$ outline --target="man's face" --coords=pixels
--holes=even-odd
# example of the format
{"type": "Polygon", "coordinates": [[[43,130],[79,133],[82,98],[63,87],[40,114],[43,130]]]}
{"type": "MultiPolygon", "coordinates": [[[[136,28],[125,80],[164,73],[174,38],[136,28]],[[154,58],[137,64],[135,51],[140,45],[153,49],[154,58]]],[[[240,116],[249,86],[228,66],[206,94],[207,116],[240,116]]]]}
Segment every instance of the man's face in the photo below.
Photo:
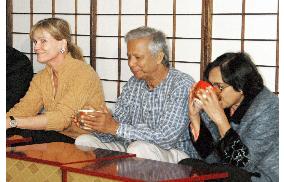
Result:
{"type": "Polygon", "coordinates": [[[137,79],[144,80],[150,79],[154,76],[159,64],[161,63],[158,58],[154,57],[151,53],[149,49],[149,44],[152,40],[148,38],[142,38],[140,39],[136,39],[128,41],[127,46],[127,48],[128,64],[132,72],[137,79]]]}

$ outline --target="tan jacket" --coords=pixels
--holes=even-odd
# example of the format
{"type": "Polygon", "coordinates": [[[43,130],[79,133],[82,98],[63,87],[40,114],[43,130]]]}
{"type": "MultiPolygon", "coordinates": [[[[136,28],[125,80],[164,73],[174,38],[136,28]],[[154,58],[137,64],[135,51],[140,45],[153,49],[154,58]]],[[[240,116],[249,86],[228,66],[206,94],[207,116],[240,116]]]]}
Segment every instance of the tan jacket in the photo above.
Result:
{"type": "Polygon", "coordinates": [[[46,130],[55,130],[66,135],[74,138],[83,133],[87,132],[75,126],[71,121],[71,116],[76,113],[77,110],[82,108],[87,105],[91,106],[98,110],[100,105],[104,104],[104,98],[102,86],[99,78],[97,74],[91,66],[82,61],[71,58],[70,52],[65,58],[64,63],[58,68],[58,87],[55,97],[54,94],[54,88],[52,80],[52,71],[50,65],[35,75],[25,96],[21,99],[21,101],[8,111],[7,116],[12,115],[16,117],[23,117],[36,116],[43,107],[44,109],[44,113],[48,119],[46,130]]]}

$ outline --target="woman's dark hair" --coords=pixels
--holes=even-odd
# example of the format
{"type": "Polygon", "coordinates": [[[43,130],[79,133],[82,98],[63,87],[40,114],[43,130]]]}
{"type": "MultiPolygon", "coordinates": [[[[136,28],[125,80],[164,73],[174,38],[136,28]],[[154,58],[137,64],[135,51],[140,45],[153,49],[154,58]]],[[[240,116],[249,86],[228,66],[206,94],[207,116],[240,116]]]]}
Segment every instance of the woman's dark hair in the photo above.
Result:
{"type": "Polygon", "coordinates": [[[222,78],[224,82],[230,85],[237,91],[243,91],[244,97],[253,97],[257,94],[262,90],[264,86],[263,84],[263,80],[255,65],[252,61],[250,57],[247,53],[240,52],[236,53],[229,52],[222,55],[215,59],[213,62],[209,63],[204,73],[204,79],[208,81],[209,73],[212,69],[216,67],[220,67],[222,78]]]}

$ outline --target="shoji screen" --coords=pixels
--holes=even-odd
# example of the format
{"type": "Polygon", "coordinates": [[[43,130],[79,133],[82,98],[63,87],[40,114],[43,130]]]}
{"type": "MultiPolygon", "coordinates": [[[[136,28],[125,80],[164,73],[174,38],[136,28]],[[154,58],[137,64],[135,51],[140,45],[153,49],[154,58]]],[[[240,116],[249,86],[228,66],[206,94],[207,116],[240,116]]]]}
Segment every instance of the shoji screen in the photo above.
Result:
{"type": "Polygon", "coordinates": [[[271,91],[278,93],[278,84],[279,54],[278,49],[279,43],[278,26],[277,22],[278,14],[278,0],[235,0],[231,1],[225,0],[213,0],[212,47],[212,59],[214,59],[221,54],[227,51],[245,51],[250,54],[262,75],[264,79],[264,83],[269,87],[271,91]]]}
{"type": "Polygon", "coordinates": [[[36,58],[33,54],[32,47],[28,35],[31,25],[41,19],[48,17],[59,17],[65,19],[70,23],[74,40],[82,49],[87,63],[91,64],[100,76],[104,89],[107,104],[112,110],[123,86],[132,74],[127,66],[126,45],[123,37],[129,30],[144,25],[154,27],[165,32],[170,49],[171,62],[174,67],[193,76],[195,80],[199,80],[204,68],[208,62],[227,51],[246,51],[251,55],[263,76],[266,84],[272,91],[278,93],[279,46],[278,19],[278,0],[154,0],[6,0],[13,5],[8,10],[8,23],[13,46],[28,55],[34,63],[35,74],[44,67],[36,62],[36,58]]]}

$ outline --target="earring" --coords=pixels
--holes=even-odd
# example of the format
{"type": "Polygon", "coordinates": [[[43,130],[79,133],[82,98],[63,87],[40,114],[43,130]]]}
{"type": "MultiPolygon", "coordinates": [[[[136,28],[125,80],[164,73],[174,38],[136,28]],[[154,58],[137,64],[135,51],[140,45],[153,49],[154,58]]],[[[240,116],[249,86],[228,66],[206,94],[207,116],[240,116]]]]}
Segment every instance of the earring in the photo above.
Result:
{"type": "Polygon", "coordinates": [[[61,55],[62,54],[66,51],[65,50],[63,47],[60,51],[61,55]]]}

